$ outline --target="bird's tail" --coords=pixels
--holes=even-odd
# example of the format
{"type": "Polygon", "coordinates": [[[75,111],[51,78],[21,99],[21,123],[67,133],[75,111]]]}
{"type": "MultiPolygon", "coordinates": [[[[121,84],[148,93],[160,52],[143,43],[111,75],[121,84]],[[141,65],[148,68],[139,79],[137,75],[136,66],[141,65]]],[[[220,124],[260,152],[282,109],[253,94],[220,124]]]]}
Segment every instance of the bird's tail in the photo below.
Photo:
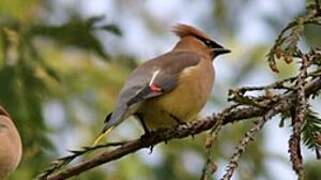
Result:
{"type": "Polygon", "coordinates": [[[114,129],[115,125],[108,125],[108,121],[109,123],[112,115],[112,113],[109,113],[106,117],[104,122],[105,124],[104,128],[103,129],[99,135],[95,140],[93,144],[93,146],[96,146],[101,140],[101,139],[105,137],[114,129]]]}
{"type": "Polygon", "coordinates": [[[115,127],[125,119],[127,111],[127,106],[119,106],[115,112],[111,113],[110,113],[106,116],[105,121],[104,120],[105,125],[103,129],[99,135],[95,140],[93,146],[97,145],[103,137],[107,136],[115,127]]]}
{"type": "Polygon", "coordinates": [[[93,146],[96,146],[101,140],[101,139],[105,137],[113,130],[114,126],[111,127],[109,127],[109,128],[105,130],[104,128],[103,130],[100,134],[95,140],[93,144],[93,146]]]}

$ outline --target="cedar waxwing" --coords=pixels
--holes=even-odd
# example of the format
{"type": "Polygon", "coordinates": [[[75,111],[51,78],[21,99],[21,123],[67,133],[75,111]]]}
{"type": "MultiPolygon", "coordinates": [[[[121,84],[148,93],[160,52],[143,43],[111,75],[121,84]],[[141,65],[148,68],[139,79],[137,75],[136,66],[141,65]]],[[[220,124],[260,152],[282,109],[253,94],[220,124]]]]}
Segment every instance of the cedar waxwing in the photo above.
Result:
{"type": "Polygon", "coordinates": [[[15,126],[8,113],[0,106],[0,180],[2,180],[6,178],[9,174],[15,170],[19,163],[21,159],[22,153],[22,146],[20,137],[18,132],[15,126]]]}
{"type": "Polygon", "coordinates": [[[162,128],[167,128],[196,119],[196,117],[206,103],[211,93],[214,81],[214,69],[212,63],[213,59],[219,55],[231,52],[209,38],[206,34],[195,28],[188,25],[180,24],[175,27],[173,31],[180,39],[173,50],[160,56],[148,61],[141,65],[133,71],[119,94],[115,111],[106,117],[105,124],[101,135],[96,139],[95,144],[105,135],[129,116],[134,115],[141,123],[146,133],[162,128]]]}

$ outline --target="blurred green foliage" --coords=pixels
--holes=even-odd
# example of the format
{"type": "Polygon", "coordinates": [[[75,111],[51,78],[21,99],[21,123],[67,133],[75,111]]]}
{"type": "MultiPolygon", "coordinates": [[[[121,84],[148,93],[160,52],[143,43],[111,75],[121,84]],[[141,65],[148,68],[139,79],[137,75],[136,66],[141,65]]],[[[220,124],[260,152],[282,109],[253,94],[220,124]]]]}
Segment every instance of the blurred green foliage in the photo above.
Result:
{"type": "MultiPolygon", "coordinates": [[[[100,16],[89,17],[82,14],[80,8],[69,9],[58,5],[67,16],[63,22],[53,23],[48,20],[52,18],[52,9],[60,2],[33,0],[26,1],[16,0],[1,0],[0,8],[0,104],[4,106],[13,117],[23,139],[24,151],[23,160],[16,172],[9,179],[32,179],[49,165],[49,162],[66,153],[66,149],[71,147],[75,148],[84,145],[88,145],[100,130],[105,114],[112,109],[119,90],[130,71],[138,65],[136,58],[125,53],[114,55],[107,51],[104,43],[97,34],[102,31],[108,31],[103,36],[115,36],[120,39],[126,35],[119,27],[117,23],[105,23],[108,17],[100,16]],[[62,120],[58,120],[58,115],[54,113],[62,113],[62,120]],[[58,104],[60,110],[50,108],[58,104]]],[[[90,171],[75,179],[116,179],[120,180],[139,179],[198,179],[200,175],[204,157],[203,145],[205,138],[204,134],[191,139],[177,140],[171,141],[166,145],[157,146],[155,152],[150,156],[146,153],[140,153],[128,156],[118,161],[90,171]]],[[[241,14],[250,1],[246,0],[238,1],[237,6],[231,1],[218,0],[213,6],[213,12],[208,21],[215,23],[218,31],[228,42],[229,46],[233,47],[232,68],[237,70],[230,80],[218,82],[216,86],[223,87],[214,96],[211,105],[223,107],[226,102],[226,88],[238,86],[243,80],[252,76],[254,71],[260,71],[265,65],[263,60],[266,53],[271,44],[263,43],[252,47],[243,53],[243,44],[237,41],[238,25],[234,17],[237,13],[241,14]]],[[[259,177],[270,178],[265,162],[269,157],[267,151],[263,146],[265,138],[263,133],[250,147],[243,156],[238,174],[239,179],[255,179],[259,177]]],[[[224,128],[215,147],[215,156],[222,168],[242,134],[248,129],[250,123],[246,122],[224,128]]],[[[143,132],[136,121],[129,121],[127,126],[115,132],[111,138],[120,139],[132,139],[139,136],[143,132]]],[[[305,42],[316,44],[321,41],[319,35],[320,29],[312,27],[305,31],[305,42]]],[[[277,33],[284,25],[281,17],[265,17],[268,24],[277,33]]],[[[307,165],[310,178],[321,176],[314,164],[307,165]]],[[[296,68],[280,65],[281,77],[291,74],[296,68]]],[[[132,8],[124,1],[119,1],[118,6],[126,10],[132,8]]],[[[156,23],[151,21],[152,17],[142,17],[147,23],[156,23]]]]}
{"type": "MultiPolygon", "coordinates": [[[[130,70],[116,65],[120,63],[112,63],[108,69],[112,69],[122,75],[109,77],[104,74],[105,69],[96,70],[98,66],[94,64],[96,60],[91,60],[89,57],[92,51],[100,60],[110,60],[101,43],[95,35],[93,31],[100,29],[119,36],[121,32],[115,24],[107,24],[100,27],[94,27],[97,22],[103,19],[103,17],[92,17],[88,19],[80,19],[79,15],[74,15],[67,23],[60,25],[50,25],[36,18],[28,17],[30,14],[34,14],[41,8],[41,2],[33,1],[26,3],[19,1],[1,1],[0,8],[7,11],[1,11],[0,20],[0,50],[1,54],[0,65],[0,80],[1,84],[0,93],[0,102],[12,115],[22,136],[24,147],[24,152],[23,161],[18,171],[12,178],[15,179],[30,179],[40,172],[48,164],[50,160],[57,156],[55,145],[49,139],[50,133],[54,133],[55,129],[50,127],[46,122],[43,114],[45,105],[53,99],[57,99],[62,102],[66,109],[68,109],[68,104],[71,100],[70,96],[77,96],[73,98],[82,98],[84,91],[97,91],[102,88],[100,93],[112,92],[114,88],[109,88],[109,91],[105,91],[105,85],[110,84],[110,87],[118,87],[111,96],[102,95],[102,97],[109,98],[114,97],[124,78],[121,72],[127,72],[130,70]],[[67,62],[71,59],[65,56],[69,53],[67,48],[75,48],[76,54],[80,53],[80,58],[73,58],[74,62],[67,62]],[[83,73],[90,76],[78,76],[83,73]],[[75,64],[77,60],[79,63],[75,64]]],[[[76,122],[75,112],[72,111],[65,116],[70,116],[70,123],[76,122]]],[[[103,102],[104,99],[98,99],[102,100],[101,104],[112,101],[110,98],[103,102]]],[[[89,104],[94,102],[85,102],[89,104]]]]}

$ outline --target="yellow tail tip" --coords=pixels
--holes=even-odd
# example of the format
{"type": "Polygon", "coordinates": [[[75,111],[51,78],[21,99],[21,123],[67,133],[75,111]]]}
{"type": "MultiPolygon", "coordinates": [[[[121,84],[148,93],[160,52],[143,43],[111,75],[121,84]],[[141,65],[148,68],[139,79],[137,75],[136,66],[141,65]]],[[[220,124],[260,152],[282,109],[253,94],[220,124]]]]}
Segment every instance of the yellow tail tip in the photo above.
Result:
{"type": "Polygon", "coordinates": [[[93,144],[93,146],[96,146],[98,144],[100,144],[98,143],[102,140],[101,139],[105,137],[112,131],[113,127],[110,128],[105,131],[105,132],[100,134],[95,140],[93,144]]]}

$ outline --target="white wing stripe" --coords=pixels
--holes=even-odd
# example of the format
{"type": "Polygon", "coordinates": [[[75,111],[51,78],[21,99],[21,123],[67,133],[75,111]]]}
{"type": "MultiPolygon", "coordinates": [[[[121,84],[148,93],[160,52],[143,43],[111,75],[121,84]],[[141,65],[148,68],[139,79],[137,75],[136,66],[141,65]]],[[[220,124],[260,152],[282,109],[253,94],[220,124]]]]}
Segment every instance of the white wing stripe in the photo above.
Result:
{"type": "Polygon", "coordinates": [[[149,82],[149,86],[153,86],[152,85],[157,75],[159,74],[160,70],[158,70],[153,73],[151,81],[149,82]]]}

